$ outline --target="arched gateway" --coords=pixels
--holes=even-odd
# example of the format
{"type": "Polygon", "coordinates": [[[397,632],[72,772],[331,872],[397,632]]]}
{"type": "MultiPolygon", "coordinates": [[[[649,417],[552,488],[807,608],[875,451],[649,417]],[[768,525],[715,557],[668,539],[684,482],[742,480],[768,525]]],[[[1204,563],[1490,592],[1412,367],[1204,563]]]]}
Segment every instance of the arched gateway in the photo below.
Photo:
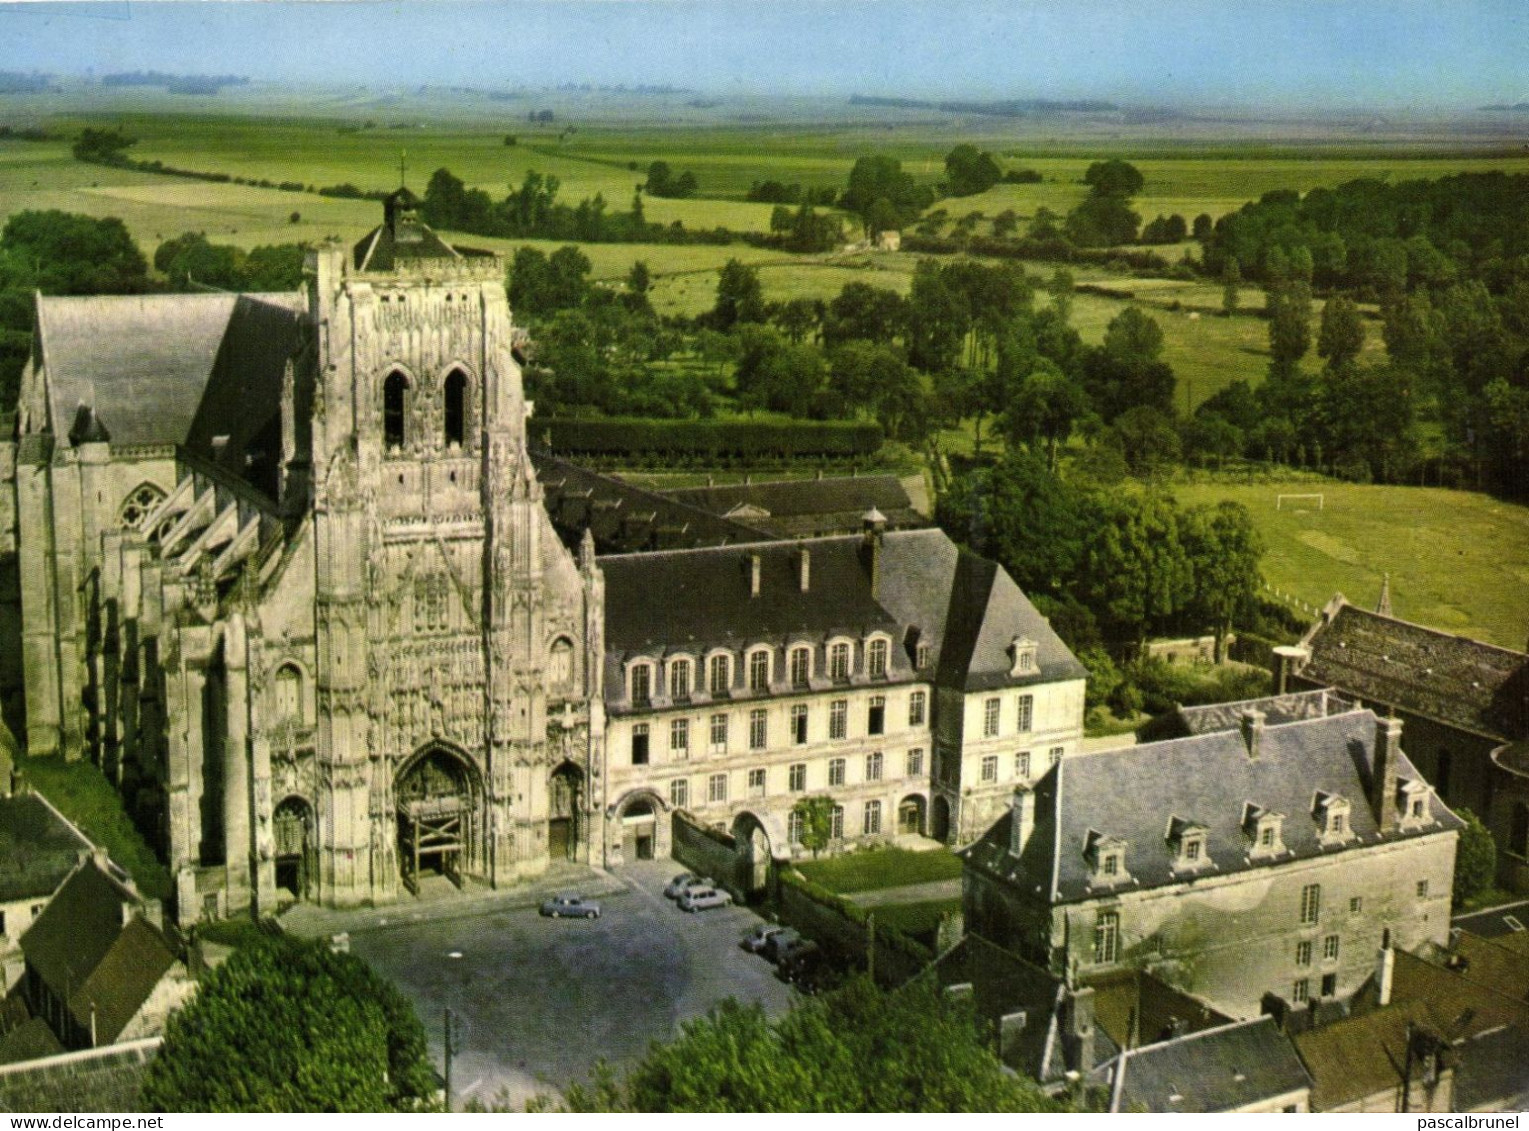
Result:
{"type": "Polygon", "coordinates": [[[482,872],[482,783],[476,767],[462,752],[435,742],[421,749],[403,765],[397,776],[395,790],[401,878],[408,890],[417,896],[422,875],[433,872],[444,876],[461,888],[464,875],[482,872]]]}

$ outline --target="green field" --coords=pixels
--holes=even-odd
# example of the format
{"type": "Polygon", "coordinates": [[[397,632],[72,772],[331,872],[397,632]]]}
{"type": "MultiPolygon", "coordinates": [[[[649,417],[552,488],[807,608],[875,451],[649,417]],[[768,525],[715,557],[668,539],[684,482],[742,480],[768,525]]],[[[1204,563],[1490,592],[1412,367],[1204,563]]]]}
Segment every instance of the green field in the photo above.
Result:
{"type": "Polygon", "coordinates": [[[1306,479],[1253,485],[1217,483],[1182,484],[1174,489],[1180,502],[1189,505],[1229,499],[1246,505],[1267,546],[1262,573],[1271,587],[1318,608],[1339,591],[1355,604],[1373,608],[1385,574],[1390,573],[1393,612],[1403,619],[1521,650],[1529,636],[1529,508],[1504,502],[1482,494],[1438,488],[1356,485],[1306,479]],[[1276,509],[1278,493],[1323,492],[1323,509],[1307,504],[1276,509]]]}

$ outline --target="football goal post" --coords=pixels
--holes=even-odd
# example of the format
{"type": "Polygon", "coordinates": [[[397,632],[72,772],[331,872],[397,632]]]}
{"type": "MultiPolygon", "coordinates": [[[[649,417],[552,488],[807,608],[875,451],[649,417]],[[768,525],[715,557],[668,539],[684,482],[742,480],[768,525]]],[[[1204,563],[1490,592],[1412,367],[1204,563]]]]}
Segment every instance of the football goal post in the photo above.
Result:
{"type": "Polygon", "coordinates": [[[1303,503],[1308,505],[1315,500],[1315,509],[1320,510],[1324,509],[1324,493],[1283,493],[1277,495],[1277,510],[1283,509],[1288,502],[1294,507],[1298,507],[1303,503]]]}

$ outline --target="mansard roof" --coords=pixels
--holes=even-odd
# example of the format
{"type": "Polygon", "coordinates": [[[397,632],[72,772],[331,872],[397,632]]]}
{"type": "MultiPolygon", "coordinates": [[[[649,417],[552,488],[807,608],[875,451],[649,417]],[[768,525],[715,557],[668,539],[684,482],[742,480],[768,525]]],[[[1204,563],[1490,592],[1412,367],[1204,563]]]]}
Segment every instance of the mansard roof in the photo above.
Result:
{"type": "Polygon", "coordinates": [[[178,444],[186,440],[214,372],[222,366],[235,388],[253,378],[273,344],[269,333],[275,323],[294,325],[304,308],[301,295],[293,294],[203,294],[67,297],[37,296],[34,350],[47,375],[47,428],[60,437],[69,431],[81,404],[93,406],[98,424],[118,446],[178,444]]]}
{"type": "MultiPolygon", "coordinates": [[[[606,638],[609,663],[619,664],[623,656],[683,649],[694,652],[800,635],[823,640],[835,633],[861,637],[879,629],[891,635],[896,644],[928,643],[939,684],[967,691],[1085,678],[1086,672],[1001,567],[960,550],[941,530],[932,529],[884,533],[873,587],[870,552],[863,536],[840,536],[799,541],[759,542],[722,548],[602,557],[600,563],[606,578],[606,638]],[[1037,670],[1022,677],[1011,676],[1007,648],[1017,634],[1038,641],[1037,670]],[[802,590],[797,555],[805,548],[810,557],[808,588],[802,590]],[[760,562],[760,594],[751,596],[752,558],[760,562]]],[[[912,673],[904,647],[893,648],[893,675],[912,673]]]]}
{"type": "MultiPolygon", "coordinates": [[[[1207,829],[1203,875],[1232,874],[1438,831],[1458,830],[1463,825],[1431,791],[1425,797],[1426,820],[1382,834],[1367,799],[1379,722],[1370,710],[1355,711],[1264,727],[1255,759],[1235,729],[1064,758],[1036,785],[1036,827],[1018,861],[1009,852],[1011,815],[1006,815],[965,852],[968,865],[1017,887],[1028,896],[1050,903],[1081,901],[1122,890],[1138,890],[1181,882],[1176,852],[1164,835],[1171,816],[1188,812],[1207,829]],[[1283,852],[1250,859],[1243,822],[1248,803],[1288,815],[1282,827],[1283,852]],[[1349,822],[1353,837],[1340,847],[1323,843],[1312,810],[1318,791],[1353,799],[1349,822]],[[1085,852],[1091,832],[1126,841],[1125,883],[1095,886],[1094,869],[1085,852]]],[[[1405,754],[1398,755],[1399,779],[1422,780],[1405,754]]]]}
{"type": "Polygon", "coordinates": [[[1355,607],[1339,595],[1323,611],[1322,618],[1302,641],[1312,654],[1297,671],[1305,682],[1326,684],[1371,702],[1378,702],[1491,737],[1509,739],[1529,735],[1529,655],[1402,621],[1355,607]]]}

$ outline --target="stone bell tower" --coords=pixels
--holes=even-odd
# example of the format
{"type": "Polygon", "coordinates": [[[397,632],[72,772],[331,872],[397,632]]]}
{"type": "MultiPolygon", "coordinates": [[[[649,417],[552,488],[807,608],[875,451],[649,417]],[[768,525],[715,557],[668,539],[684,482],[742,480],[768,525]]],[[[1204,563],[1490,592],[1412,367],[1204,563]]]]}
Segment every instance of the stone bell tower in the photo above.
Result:
{"type": "Polygon", "coordinates": [[[329,244],[309,254],[308,300],[315,341],[311,421],[311,479],[315,564],[319,899],[333,905],[392,899],[427,882],[496,884],[541,871],[548,862],[550,774],[568,763],[584,778],[598,771],[598,674],[586,660],[590,585],[551,530],[525,443],[527,412],[520,371],[511,354],[511,319],[499,256],[453,248],[419,220],[413,195],[401,188],[384,202],[384,223],[353,248],[329,244]],[[549,697],[557,703],[557,766],[549,765],[549,697]]]}

